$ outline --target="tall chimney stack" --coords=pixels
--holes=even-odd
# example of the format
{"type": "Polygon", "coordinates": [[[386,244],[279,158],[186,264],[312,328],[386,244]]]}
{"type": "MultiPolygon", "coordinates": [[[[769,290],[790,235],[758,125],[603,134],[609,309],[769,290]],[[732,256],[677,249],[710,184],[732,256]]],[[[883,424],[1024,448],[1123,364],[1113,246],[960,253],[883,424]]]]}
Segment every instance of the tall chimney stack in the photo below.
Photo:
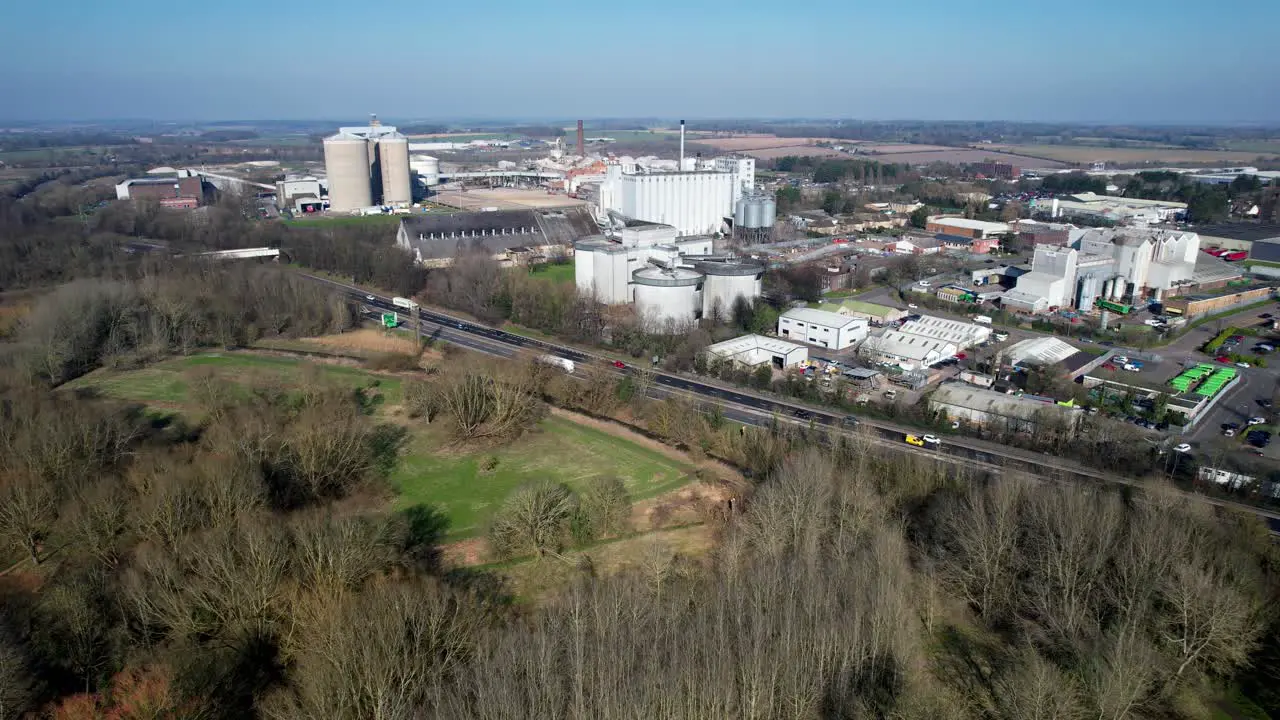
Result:
{"type": "Polygon", "coordinates": [[[577,136],[578,154],[584,157],[586,156],[585,147],[585,141],[583,120],[577,120],[577,136]]]}
{"type": "Polygon", "coordinates": [[[678,171],[683,172],[685,167],[684,159],[685,157],[685,122],[682,118],[680,121],[680,138],[679,161],[678,171]]]}

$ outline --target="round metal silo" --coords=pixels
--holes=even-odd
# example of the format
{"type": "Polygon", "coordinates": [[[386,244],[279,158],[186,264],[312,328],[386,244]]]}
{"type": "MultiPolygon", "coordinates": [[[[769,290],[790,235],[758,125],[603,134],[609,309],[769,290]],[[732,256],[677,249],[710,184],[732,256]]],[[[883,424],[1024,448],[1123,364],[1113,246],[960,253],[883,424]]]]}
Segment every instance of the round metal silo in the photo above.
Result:
{"type": "Polygon", "coordinates": [[[745,220],[745,227],[755,229],[760,227],[760,219],[762,207],[758,197],[752,195],[744,198],[746,203],[745,220]]]}
{"type": "Polygon", "coordinates": [[[339,133],[325,139],[323,143],[331,211],[343,212],[373,205],[371,178],[369,172],[367,141],[363,138],[339,133]]]}
{"type": "Polygon", "coordinates": [[[411,166],[416,169],[420,177],[427,186],[435,186],[439,184],[440,180],[440,168],[438,159],[431,156],[420,155],[412,157],[411,166]]]}
{"type": "Polygon", "coordinates": [[[410,182],[408,145],[407,138],[397,132],[379,137],[377,141],[381,170],[383,195],[382,203],[388,205],[406,205],[412,202],[412,194],[410,182]]]}
{"type": "Polygon", "coordinates": [[[774,197],[766,194],[762,198],[761,223],[760,227],[765,228],[772,228],[776,221],[776,201],[774,197]]]}
{"type": "Polygon", "coordinates": [[[737,228],[741,228],[745,227],[745,210],[748,198],[744,196],[739,199],[735,205],[734,214],[734,226],[737,228]]]}

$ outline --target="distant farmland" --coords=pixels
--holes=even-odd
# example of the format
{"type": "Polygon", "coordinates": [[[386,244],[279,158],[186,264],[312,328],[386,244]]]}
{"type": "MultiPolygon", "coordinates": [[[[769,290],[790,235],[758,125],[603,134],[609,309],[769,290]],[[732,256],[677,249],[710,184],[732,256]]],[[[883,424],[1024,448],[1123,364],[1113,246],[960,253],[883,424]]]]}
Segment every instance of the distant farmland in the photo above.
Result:
{"type": "Polygon", "coordinates": [[[1132,166],[1180,164],[1220,164],[1224,165],[1251,164],[1257,162],[1260,156],[1272,160],[1280,159],[1280,153],[1275,152],[1262,154],[1254,152],[1185,149],[1179,148],[1110,148],[1091,146],[1046,145],[992,145],[987,147],[1013,153],[1049,159],[1079,165],[1086,165],[1093,162],[1105,162],[1123,166],[1132,166]]]}

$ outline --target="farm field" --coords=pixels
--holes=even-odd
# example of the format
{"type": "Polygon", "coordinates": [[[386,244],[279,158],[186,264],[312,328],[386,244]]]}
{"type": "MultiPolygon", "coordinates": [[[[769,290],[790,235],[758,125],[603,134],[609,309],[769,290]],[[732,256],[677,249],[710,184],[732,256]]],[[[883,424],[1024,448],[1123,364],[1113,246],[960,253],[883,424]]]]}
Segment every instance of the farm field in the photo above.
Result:
{"type": "MultiPolygon", "coordinates": [[[[1084,146],[1047,145],[991,145],[992,149],[1081,165],[1093,162],[1106,162],[1124,166],[1134,166],[1170,164],[1248,164],[1256,162],[1261,154],[1267,153],[1235,151],[1209,150],[1196,150],[1176,148],[1111,148],[1084,146]]],[[[1280,146],[1268,154],[1274,158],[1280,158],[1280,146]]]]}
{"type": "MultiPolygon", "coordinates": [[[[1005,162],[1021,168],[1050,169],[1058,169],[1067,166],[1063,162],[989,150],[950,148],[933,150],[931,149],[889,152],[881,152],[882,148],[876,148],[864,156],[884,162],[918,165],[934,162],[955,163],[975,163],[987,161],[1005,162]]],[[[918,146],[926,148],[930,146],[918,146]]]]}
{"type": "Polygon", "coordinates": [[[210,352],[166,360],[143,368],[123,371],[104,369],[93,372],[66,384],[66,390],[92,389],[107,397],[174,409],[191,403],[193,384],[203,375],[208,373],[248,386],[257,381],[276,381],[292,387],[303,381],[305,373],[315,373],[321,379],[355,388],[374,388],[385,404],[398,404],[401,399],[401,381],[352,367],[311,362],[303,359],[256,354],[249,352],[210,352]]]}
{"type": "Polygon", "coordinates": [[[613,476],[623,480],[634,501],[653,497],[680,487],[692,479],[693,468],[657,451],[555,415],[545,418],[533,432],[510,444],[492,449],[455,450],[430,427],[416,434],[391,480],[400,495],[399,506],[431,505],[449,517],[448,540],[459,540],[484,534],[489,518],[509,493],[526,481],[549,479],[574,487],[591,478],[613,476]]]}
{"type": "Polygon", "coordinates": [[[858,141],[844,141],[827,138],[809,137],[745,136],[747,137],[698,138],[697,142],[704,145],[708,145],[722,151],[739,152],[751,152],[759,150],[767,150],[788,147],[801,147],[812,146],[819,142],[824,141],[846,144],[850,144],[858,141]]]}

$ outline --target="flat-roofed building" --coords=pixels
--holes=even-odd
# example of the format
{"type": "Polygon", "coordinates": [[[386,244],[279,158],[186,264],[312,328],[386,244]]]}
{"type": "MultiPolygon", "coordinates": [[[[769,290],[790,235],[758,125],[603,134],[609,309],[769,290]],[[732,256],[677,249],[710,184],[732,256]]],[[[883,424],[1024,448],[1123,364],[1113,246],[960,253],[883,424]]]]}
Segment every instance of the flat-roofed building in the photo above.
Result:
{"type": "Polygon", "coordinates": [[[709,346],[706,350],[708,358],[732,362],[749,368],[767,364],[779,370],[795,366],[808,359],[808,351],[805,346],[773,338],[753,334],[736,338],[709,346]]]}
{"type": "Polygon", "coordinates": [[[942,216],[936,216],[928,219],[926,226],[926,231],[931,233],[963,236],[976,239],[984,239],[1011,232],[1007,223],[982,221],[960,217],[942,216]]]}
{"type": "Polygon", "coordinates": [[[777,332],[780,337],[790,340],[804,342],[835,350],[841,350],[852,346],[866,338],[869,331],[869,321],[864,318],[856,318],[816,309],[804,308],[795,308],[784,313],[779,317],[777,332]]]}
{"type": "Polygon", "coordinates": [[[905,310],[858,300],[846,300],[841,302],[823,304],[819,309],[853,317],[860,317],[868,319],[872,325],[881,326],[904,319],[909,313],[905,310]]]}

